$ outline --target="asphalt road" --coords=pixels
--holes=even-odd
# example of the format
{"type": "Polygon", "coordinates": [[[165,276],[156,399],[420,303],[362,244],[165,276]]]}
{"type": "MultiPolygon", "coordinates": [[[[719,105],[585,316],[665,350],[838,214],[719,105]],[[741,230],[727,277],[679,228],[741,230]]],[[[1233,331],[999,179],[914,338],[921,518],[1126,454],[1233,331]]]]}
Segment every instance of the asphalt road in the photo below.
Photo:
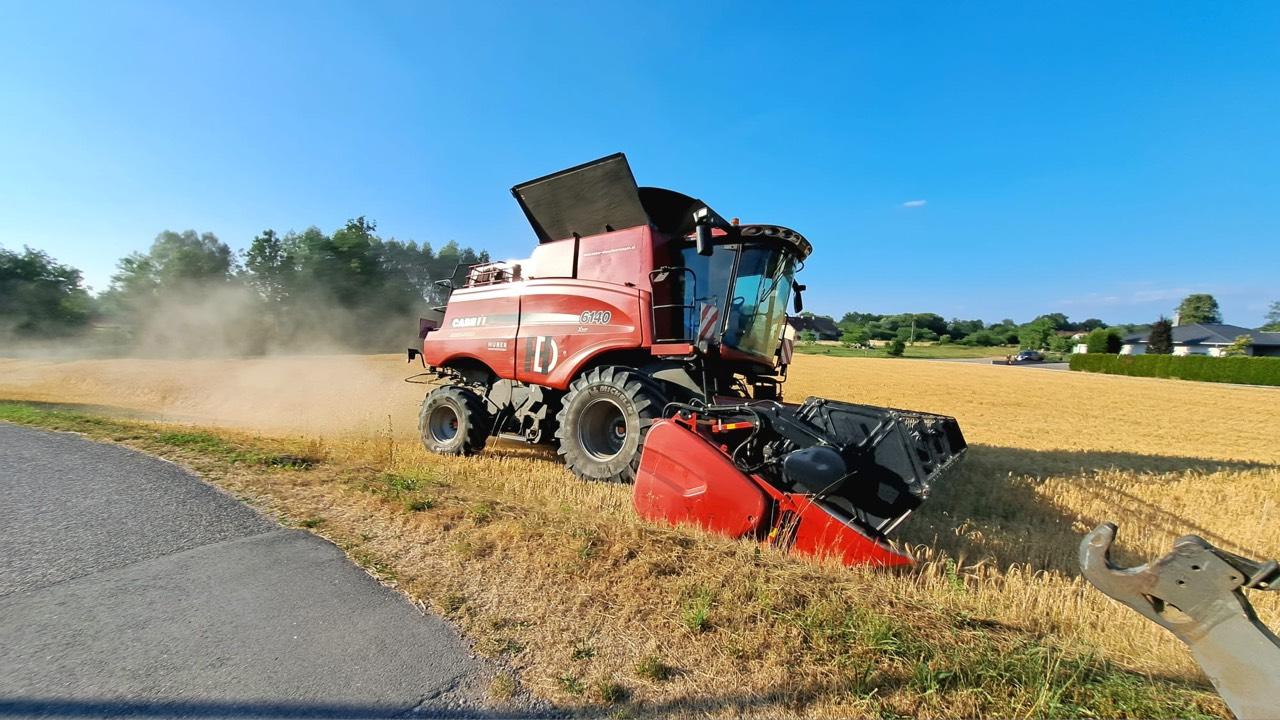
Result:
{"type": "Polygon", "coordinates": [[[1063,371],[1069,370],[1069,363],[1065,362],[1051,362],[1029,363],[1010,365],[994,362],[992,358],[936,358],[935,361],[946,362],[953,362],[986,365],[993,365],[1001,367],[1011,367],[1063,371]]]}
{"type": "Polygon", "coordinates": [[[313,535],[280,526],[172,464],[115,446],[0,423],[0,717],[272,717],[477,716],[485,670],[448,623],[423,613],[352,564],[337,547],[313,535]]]}

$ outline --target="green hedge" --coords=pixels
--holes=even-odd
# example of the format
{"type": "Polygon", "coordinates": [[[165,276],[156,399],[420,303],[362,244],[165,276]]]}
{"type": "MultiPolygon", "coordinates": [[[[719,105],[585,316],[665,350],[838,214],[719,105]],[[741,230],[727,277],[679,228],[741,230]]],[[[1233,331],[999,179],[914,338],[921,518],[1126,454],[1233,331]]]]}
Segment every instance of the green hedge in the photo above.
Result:
{"type": "Polygon", "coordinates": [[[1280,358],[1239,356],[1227,357],[1156,355],[1122,355],[1089,353],[1072,355],[1070,362],[1071,370],[1134,376],[1172,378],[1201,381],[1280,386],[1280,358]]]}

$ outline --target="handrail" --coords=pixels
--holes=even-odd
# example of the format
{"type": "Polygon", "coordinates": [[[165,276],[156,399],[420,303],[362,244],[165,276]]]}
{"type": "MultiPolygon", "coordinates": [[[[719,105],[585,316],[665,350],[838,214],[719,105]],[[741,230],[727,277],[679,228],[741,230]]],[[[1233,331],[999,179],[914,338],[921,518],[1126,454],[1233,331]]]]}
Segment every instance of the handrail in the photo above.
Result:
{"type": "MultiPolygon", "coordinates": [[[[673,343],[688,342],[692,339],[689,334],[690,322],[690,314],[696,310],[696,304],[669,303],[667,304],[656,304],[651,306],[651,325],[654,329],[653,343],[673,343]],[[658,310],[680,308],[684,310],[684,317],[680,327],[682,335],[669,337],[658,337],[656,333],[658,327],[657,316],[658,310]]],[[[673,273],[687,273],[693,277],[694,294],[696,298],[697,274],[693,269],[687,267],[673,266],[664,266],[651,271],[649,275],[651,287],[668,281],[673,273]]]]}

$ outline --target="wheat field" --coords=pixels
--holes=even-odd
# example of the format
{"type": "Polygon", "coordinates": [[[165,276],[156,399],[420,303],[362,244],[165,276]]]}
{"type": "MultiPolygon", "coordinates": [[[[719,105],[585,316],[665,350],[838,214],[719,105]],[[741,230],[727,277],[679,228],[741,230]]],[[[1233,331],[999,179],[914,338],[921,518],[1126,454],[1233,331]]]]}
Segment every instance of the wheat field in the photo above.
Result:
{"type": "MultiPolygon", "coordinates": [[[[334,356],[222,360],[0,360],[0,398],[59,403],[146,420],[226,428],[246,438],[274,438],[321,448],[341,472],[263,476],[232,473],[214,479],[288,517],[324,519],[319,528],[367,566],[384,567],[397,586],[459,621],[482,652],[509,657],[521,683],[552,701],[574,706],[621,686],[633,701],[658,713],[969,716],[1054,715],[1070,692],[1096,692],[1083,676],[1067,674],[1052,692],[1017,687],[1020,669],[1007,667],[999,682],[962,671],[1016,655],[1053,677],[1077,657],[1129,671],[1142,683],[1190,689],[1165,709],[1170,714],[1223,713],[1183,646],[1166,633],[1083,583],[1074,562],[1081,535],[1105,519],[1120,524],[1119,560],[1133,563],[1164,553],[1181,534],[1195,533],[1228,550],[1256,558],[1280,557],[1280,390],[948,362],[798,356],[785,392],[792,401],[811,395],[957,416],[972,450],[899,535],[920,562],[906,574],[850,569],[763,554],[754,545],[646,525],[631,514],[627,488],[578,482],[543,451],[500,442],[473,459],[428,456],[416,443],[415,412],[424,388],[400,381],[415,370],[395,356],[334,356]],[[374,469],[378,481],[353,480],[355,467],[374,469]]],[[[1275,628],[1280,607],[1272,598],[1254,597],[1260,616],[1275,628]]],[[[1132,714],[1123,704],[1089,706],[1114,715],[1132,714]]]]}

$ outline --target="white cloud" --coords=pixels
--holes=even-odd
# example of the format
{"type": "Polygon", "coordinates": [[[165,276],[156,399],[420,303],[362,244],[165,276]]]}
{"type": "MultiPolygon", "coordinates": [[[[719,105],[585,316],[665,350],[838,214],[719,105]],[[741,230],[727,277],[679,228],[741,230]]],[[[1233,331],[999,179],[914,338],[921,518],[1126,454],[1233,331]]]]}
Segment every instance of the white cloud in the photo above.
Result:
{"type": "Polygon", "coordinates": [[[923,207],[927,204],[927,200],[923,199],[918,199],[914,200],[910,200],[902,203],[901,207],[906,208],[916,208],[923,207]]]}
{"type": "Polygon", "coordinates": [[[1122,294],[1091,293],[1081,296],[1059,300],[1057,304],[1067,306],[1079,305],[1086,306],[1128,306],[1148,304],[1154,302],[1175,301],[1183,297],[1190,292],[1187,288],[1178,288],[1121,290],[1122,294]]]}
{"type": "Polygon", "coordinates": [[[1173,288],[1169,289],[1143,290],[1133,292],[1133,302],[1138,303],[1144,303],[1158,301],[1168,301],[1179,300],[1187,295],[1191,291],[1186,288],[1173,288]]]}

